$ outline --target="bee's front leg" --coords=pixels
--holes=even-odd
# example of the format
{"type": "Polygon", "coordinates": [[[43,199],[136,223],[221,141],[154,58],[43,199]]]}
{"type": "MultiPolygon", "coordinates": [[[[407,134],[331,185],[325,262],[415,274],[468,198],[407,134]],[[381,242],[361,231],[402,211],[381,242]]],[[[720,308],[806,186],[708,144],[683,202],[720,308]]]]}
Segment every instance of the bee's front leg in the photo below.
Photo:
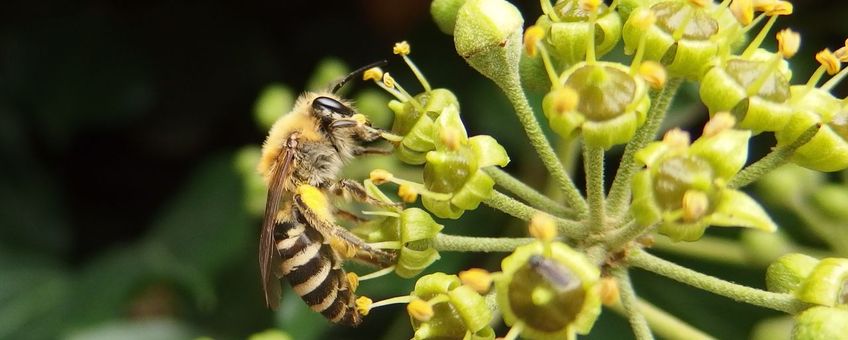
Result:
{"type": "Polygon", "coordinates": [[[341,196],[347,194],[352,198],[360,202],[376,206],[385,207],[403,207],[402,203],[391,202],[391,203],[376,199],[369,195],[361,183],[348,179],[340,179],[339,181],[331,185],[329,189],[336,195],[341,196]]]}

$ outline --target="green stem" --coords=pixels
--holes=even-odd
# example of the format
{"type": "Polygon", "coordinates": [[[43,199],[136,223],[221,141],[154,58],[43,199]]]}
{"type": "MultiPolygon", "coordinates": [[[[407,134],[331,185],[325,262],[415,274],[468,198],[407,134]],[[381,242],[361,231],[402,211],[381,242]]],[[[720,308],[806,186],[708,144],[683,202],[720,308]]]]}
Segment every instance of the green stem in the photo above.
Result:
{"type": "MultiPolygon", "coordinates": [[[[644,316],[654,333],[663,338],[673,340],[709,340],[714,338],[659,308],[641,299],[636,298],[637,308],[644,316]]],[[[623,314],[624,312],[623,308],[619,306],[613,306],[613,309],[623,314]]]]}
{"type": "Polygon", "coordinates": [[[502,238],[474,237],[440,234],[435,237],[431,244],[433,248],[439,251],[470,252],[513,252],[517,247],[537,241],[533,238],[502,238]]]}
{"type": "Polygon", "coordinates": [[[832,222],[823,217],[822,215],[807,203],[799,199],[792,201],[789,207],[804,223],[810,231],[827,244],[838,254],[848,254],[848,239],[839,233],[843,227],[832,222]]]}
{"type": "Polygon", "coordinates": [[[747,250],[737,241],[731,241],[714,237],[704,236],[696,242],[676,242],[664,237],[657,237],[654,242],[654,248],[666,253],[685,256],[714,262],[744,266],[752,264],[747,254],[747,250]]]}
{"type": "Polygon", "coordinates": [[[629,242],[637,238],[642,235],[652,227],[650,226],[646,227],[639,224],[634,220],[631,220],[621,227],[617,229],[609,236],[604,241],[607,249],[614,251],[619,249],[629,242]]]}
{"type": "Polygon", "coordinates": [[[535,208],[542,210],[550,214],[560,216],[573,216],[573,211],[564,207],[555,201],[551,199],[499,168],[495,167],[487,167],[482,170],[494,179],[497,184],[522,199],[535,208]]]}
{"type": "Polygon", "coordinates": [[[590,228],[594,231],[602,231],[605,225],[604,180],[604,148],[596,146],[584,145],[584,169],[586,174],[587,190],[587,195],[589,207],[589,222],[590,228]]]}
{"type": "Polygon", "coordinates": [[[630,277],[626,269],[622,268],[617,268],[612,272],[618,282],[621,304],[628,319],[635,336],[637,340],[649,340],[654,339],[653,335],[645,317],[637,306],[637,295],[631,283],[630,277]]]}
{"type": "Polygon", "coordinates": [[[635,266],[675,280],[688,285],[742,302],[758,306],[794,314],[804,310],[810,305],[798,300],[793,296],[789,294],[774,293],[737,284],[704,274],[657,257],[641,250],[634,250],[628,258],[630,264],[635,266]]]}
{"type": "MultiPolygon", "coordinates": [[[[488,206],[525,221],[529,221],[535,214],[544,213],[498,191],[494,191],[491,197],[483,201],[488,206]]],[[[580,222],[552,216],[558,228],[559,232],[565,236],[573,238],[579,238],[583,237],[583,224],[580,222]]]]}
{"type": "Polygon", "coordinates": [[[636,168],[634,156],[636,152],[644,147],[648,142],[653,140],[655,136],[678,89],[683,82],[683,78],[671,78],[666,85],[661,91],[652,93],[651,100],[651,108],[647,116],[647,121],[642,127],[637,130],[636,134],[632,140],[626,144],[622,159],[608,195],[607,204],[607,210],[614,216],[620,216],[626,211],[623,207],[629,199],[630,193],[630,184],[636,168]]]}
{"type": "Polygon", "coordinates": [[[558,159],[550,143],[545,136],[523,91],[520,84],[518,72],[511,74],[500,81],[496,81],[512,104],[532,146],[540,157],[544,165],[565,195],[567,205],[575,210],[579,215],[583,215],[587,210],[586,202],[558,159]]]}
{"type": "Polygon", "coordinates": [[[821,126],[817,124],[804,131],[795,141],[790,144],[774,148],[771,152],[759,160],[748,166],[734,176],[727,185],[731,188],[738,188],[743,187],[751,183],[780,166],[790,161],[792,156],[797,149],[811,140],[816,134],[821,126]]]}

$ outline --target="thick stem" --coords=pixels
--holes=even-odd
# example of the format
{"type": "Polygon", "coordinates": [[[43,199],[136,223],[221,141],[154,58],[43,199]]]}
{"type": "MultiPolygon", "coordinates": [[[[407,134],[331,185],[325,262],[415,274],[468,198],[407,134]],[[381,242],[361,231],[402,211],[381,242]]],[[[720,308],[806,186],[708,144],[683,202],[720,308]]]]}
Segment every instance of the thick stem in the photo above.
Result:
{"type": "Polygon", "coordinates": [[[653,335],[645,317],[642,313],[637,304],[637,296],[632,284],[627,270],[623,268],[618,268],[613,271],[613,274],[617,280],[621,299],[621,304],[628,319],[635,336],[637,340],[647,340],[654,339],[653,335]]]}
{"type": "MultiPolygon", "coordinates": [[[[637,298],[636,303],[639,310],[644,316],[654,333],[663,338],[673,340],[710,340],[714,338],[695,328],[683,321],[655,306],[641,299],[637,298]]],[[[625,314],[624,308],[620,305],[611,306],[612,309],[621,314],[625,314]]]]}
{"type": "Polygon", "coordinates": [[[616,230],[604,240],[607,249],[613,251],[618,250],[626,244],[642,235],[649,230],[652,226],[645,227],[638,224],[635,220],[631,220],[624,225],[616,230]]]}
{"type": "Polygon", "coordinates": [[[584,145],[584,169],[586,174],[587,188],[587,195],[589,207],[589,226],[592,231],[602,231],[605,225],[604,179],[604,148],[596,146],[584,145]]]}
{"type": "Polygon", "coordinates": [[[558,159],[550,143],[545,136],[523,91],[520,84],[519,75],[517,73],[511,75],[503,81],[496,82],[501,88],[514,107],[519,120],[524,128],[531,144],[534,148],[548,171],[565,195],[567,205],[572,208],[580,215],[584,214],[587,210],[587,206],[586,202],[558,159]]]}
{"type": "Polygon", "coordinates": [[[560,216],[567,216],[571,217],[574,215],[573,211],[564,207],[555,201],[551,199],[499,168],[495,167],[488,167],[483,170],[495,180],[496,184],[500,186],[519,197],[533,207],[544,211],[550,214],[560,216]]]}
{"type": "Polygon", "coordinates": [[[536,241],[534,238],[499,238],[477,237],[460,236],[454,235],[438,234],[432,242],[432,247],[439,251],[470,252],[512,252],[518,247],[536,241]]]}
{"type": "Polygon", "coordinates": [[[646,123],[641,128],[637,130],[636,134],[632,140],[626,144],[622,159],[608,195],[607,208],[611,215],[615,217],[621,216],[625,211],[623,207],[629,199],[630,193],[630,186],[633,175],[636,169],[634,156],[636,152],[645,146],[648,142],[653,140],[679,87],[683,82],[683,78],[672,78],[661,91],[652,93],[651,100],[651,108],[648,114],[646,123]]]}
{"type": "Polygon", "coordinates": [[[739,241],[734,241],[722,239],[714,237],[704,236],[696,242],[676,242],[664,237],[657,237],[654,242],[654,248],[666,253],[686,256],[698,259],[727,264],[731,264],[741,266],[746,266],[751,264],[747,251],[739,241]]]}
{"type": "MultiPolygon", "coordinates": [[[[485,200],[484,203],[495,209],[499,210],[514,217],[527,221],[535,215],[543,212],[533,208],[502,193],[494,191],[491,197],[485,200]]],[[[558,228],[559,232],[565,236],[573,238],[579,238],[583,236],[583,224],[580,222],[552,216],[558,228]]]]}
{"type": "Polygon", "coordinates": [[[727,185],[731,188],[738,188],[743,187],[751,183],[780,166],[785,164],[790,161],[792,156],[797,149],[811,140],[816,134],[820,128],[820,125],[814,125],[801,134],[795,141],[790,144],[774,148],[771,152],[759,160],[748,166],[734,176],[727,185]]]}
{"type": "Polygon", "coordinates": [[[742,302],[758,306],[785,312],[794,315],[810,306],[806,303],[801,301],[789,294],[774,293],[737,284],[704,274],[657,257],[641,250],[635,250],[628,256],[628,261],[632,265],[675,280],[688,285],[742,302]]]}

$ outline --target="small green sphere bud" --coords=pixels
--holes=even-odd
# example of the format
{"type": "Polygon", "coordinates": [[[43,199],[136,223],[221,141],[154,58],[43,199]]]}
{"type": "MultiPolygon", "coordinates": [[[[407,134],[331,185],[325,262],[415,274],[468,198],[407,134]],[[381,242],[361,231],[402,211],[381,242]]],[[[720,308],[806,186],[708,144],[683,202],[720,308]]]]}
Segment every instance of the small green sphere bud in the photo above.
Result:
{"type": "Polygon", "coordinates": [[[468,0],[459,10],[454,31],[454,41],[457,52],[474,68],[482,74],[498,83],[505,81],[517,73],[522,50],[523,17],[515,6],[504,0],[468,0]]]}
{"type": "Polygon", "coordinates": [[[286,86],[279,84],[271,84],[264,88],[254,105],[254,115],[255,119],[261,128],[266,129],[270,129],[273,124],[283,115],[291,110],[295,99],[292,90],[286,86]]]}
{"type": "Polygon", "coordinates": [[[846,332],[846,325],[848,325],[848,310],[840,308],[826,307],[819,306],[808,309],[796,317],[796,324],[791,335],[793,340],[827,340],[848,339],[848,332],[846,332]]]}
{"type": "Polygon", "coordinates": [[[796,293],[797,299],[807,302],[827,306],[848,306],[848,259],[842,258],[825,258],[820,261],[810,273],[796,293]]]}
{"type": "Polygon", "coordinates": [[[792,98],[799,98],[793,107],[796,109],[784,130],[775,133],[779,145],[791,144],[809,128],[817,124],[822,125],[811,140],[797,149],[793,156],[792,161],[797,164],[810,169],[827,172],[838,171],[848,168],[848,111],[842,106],[841,102],[828,92],[822,89],[814,88],[807,91],[805,86],[798,85],[791,88],[792,98]]]}
{"type": "Polygon", "coordinates": [[[811,170],[792,164],[787,164],[768,173],[756,183],[756,188],[761,197],[769,204],[780,206],[788,206],[797,200],[805,198],[816,191],[823,185],[826,179],[824,175],[820,172],[811,170]]]}
{"type": "Polygon", "coordinates": [[[848,220],[848,211],[844,208],[848,207],[848,188],[844,185],[830,184],[822,187],[815,191],[812,198],[816,206],[824,213],[828,216],[837,221],[844,221],[848,220]]]}
{"type": "Polygon", "coordinates": [[[451,35],[453,34],[457,16],[459,9],[465,4],[466,0],[435,0],[431,3],[430,12],[434,20],[439,28],[443,33],[451,35]]]}
{"type": "Polygon", "coordinates": [[[557,1],[553,9],[557,19],[551,18],[549,43],[554,47],[554,54],[568,66],[585,60],[588,46],[588,40],[594,37],[595,53],[598,58],[609,52],[617,43],[621,36],[622,21],[618,13],[610,10],[606,4],[600,3],[595,10],[596,16],[594,27],[590,21],[590,14],[579,7],[580,0],[557,1]]]}
{"type": "Polygon", "coordinates": [[[796,253],[791,253],[782,256],[768,266],[766,277],[766,282],[768,290],[773,292],[793,294],[798,290],[803,282],[810,274],[815,266],[818,264],[819,260],[807,255],[796,253]]]}

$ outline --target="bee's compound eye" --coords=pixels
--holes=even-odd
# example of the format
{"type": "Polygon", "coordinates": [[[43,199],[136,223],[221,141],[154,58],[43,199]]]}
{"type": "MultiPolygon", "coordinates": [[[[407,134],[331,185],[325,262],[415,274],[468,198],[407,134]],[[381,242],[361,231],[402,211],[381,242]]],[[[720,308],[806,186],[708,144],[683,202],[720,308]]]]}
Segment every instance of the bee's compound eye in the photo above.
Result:
{"type": "Polygon", "coordinates": [[[328,113],[334,113],[339,114],[345,116],[351,116],[353,113],[351,109],[338,101],[334,99],[327,97],[318,97],[312,102],[312,106],[314,110],[324,111],[328,113]]]}

